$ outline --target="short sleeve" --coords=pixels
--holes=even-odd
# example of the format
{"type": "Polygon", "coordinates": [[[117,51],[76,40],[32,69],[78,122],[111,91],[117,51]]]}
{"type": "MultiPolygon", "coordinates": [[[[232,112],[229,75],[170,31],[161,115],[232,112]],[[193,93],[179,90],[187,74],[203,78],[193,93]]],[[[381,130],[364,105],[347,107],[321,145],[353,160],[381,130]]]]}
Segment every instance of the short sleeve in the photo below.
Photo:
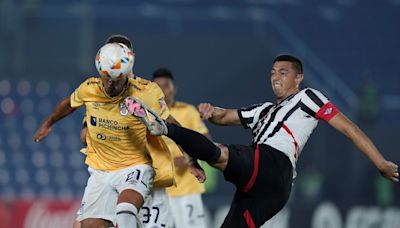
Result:
{"type": "Polygon", "coordinates": [[[70,99],[71,107],[76,108],[76,107],[80,107],[84,105],[84,99],[83,99],[85,87],[85,83],[83,83],[71,94],[70,99]]]}
{"type": "Polygon", "coordinates": [[[323,94],[319,91],[314,89],[308,88],[307,88],[304,93],[303,97],[301,99],[301,106],[302,110],[306,112],[310,115],[319,120],[323,120],[327,122],[329,122],[336,114],[340,112],[336,106],[332,104],[330,100],[323,94]]]}

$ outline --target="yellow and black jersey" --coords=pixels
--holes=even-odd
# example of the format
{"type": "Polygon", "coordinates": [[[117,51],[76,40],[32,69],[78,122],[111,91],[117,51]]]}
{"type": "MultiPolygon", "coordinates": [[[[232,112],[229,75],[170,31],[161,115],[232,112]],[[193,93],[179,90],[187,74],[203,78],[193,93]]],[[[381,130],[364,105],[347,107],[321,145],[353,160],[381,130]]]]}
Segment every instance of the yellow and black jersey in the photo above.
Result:
{"type": "MultiPolygon", "coordinates": [[[[159,87],[154,83],[138,77],[128,79],[127,84],[127,88],[121,95],[114,97],[109,97],[106,93],[101,79],[96,77],[91,77],[84,82],[71,94],[71,107],[79,107],[85,105],[86,109],[86,124],[88,128],[86,157],[86,164],[96,169],[109,171],[116,170],[136,164],[149,164],[152,162],[149,154],[148,137],[146,127],[140,120],[133,116],[127,114],[123,104],[124,100],[127,96],[132,96],[137,98],[147,105],[152,110],[165,119],[170,115],[169,110],[164,100],[164,95],[159,87]]],[[[159,145],[153,146],[159,149],[162,142],[158,142],[159,145]]],[[[157,138],[150,141],[157,141],[157,138]]]]}

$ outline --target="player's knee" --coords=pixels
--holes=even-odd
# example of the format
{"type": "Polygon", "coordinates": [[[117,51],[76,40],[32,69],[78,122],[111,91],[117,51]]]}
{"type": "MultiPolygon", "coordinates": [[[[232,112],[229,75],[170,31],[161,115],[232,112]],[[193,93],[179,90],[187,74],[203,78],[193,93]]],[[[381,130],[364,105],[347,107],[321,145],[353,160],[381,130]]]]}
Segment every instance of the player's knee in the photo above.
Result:
{"type": "Polygon", "coordinates": [[[86,219],[81,222],[81,227],[84,228],[108,228],[110,223],[109,221],[101,219],[97,219],[91,218],[90,219],[86,219]]]}
{"type": "Polygon", "coordinates": [[[81,228],[81,223],[80,222],[75,220],[73,224],[72,228],[81,228]]]}

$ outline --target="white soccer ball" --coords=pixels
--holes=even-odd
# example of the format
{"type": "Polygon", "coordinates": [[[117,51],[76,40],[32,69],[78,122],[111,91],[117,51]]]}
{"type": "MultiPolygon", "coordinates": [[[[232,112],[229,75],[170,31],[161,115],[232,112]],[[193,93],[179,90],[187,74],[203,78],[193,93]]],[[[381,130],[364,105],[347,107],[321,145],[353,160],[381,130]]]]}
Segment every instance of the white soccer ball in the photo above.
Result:
{"type": "Polygon", "coordinates": [[[109,43],[101,47],[98,52],[95,59],[95,64],[98,71],[101,76],[107,76],[113,79],[118,78],[122,76],[128,76],[131,74],[134,63],[134,53],[125,45],[121,43],[109,43]]]}

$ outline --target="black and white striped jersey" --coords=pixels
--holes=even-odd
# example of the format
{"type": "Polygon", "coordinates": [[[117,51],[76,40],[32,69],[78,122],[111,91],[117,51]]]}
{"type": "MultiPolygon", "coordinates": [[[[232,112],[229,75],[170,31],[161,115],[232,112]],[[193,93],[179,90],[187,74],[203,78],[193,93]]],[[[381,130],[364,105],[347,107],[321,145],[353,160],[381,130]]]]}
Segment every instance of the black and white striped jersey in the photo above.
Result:
{"type": "Polygon", "coordinates": [[[296,166],[296,162],[304,146],[317,124],[318,120],[322,119],[328,122],[331,118],[340,111],[329,101],[327,97],[317,90],[310,88],[306,88],[295,94],[288,97],[279,104],[268,102],[262,104],[258,104],[245,108],[239,109],[238,113],[243,126],[252,130],[252,140],[254,144],[266,144],[282,152],[288,156],[291,161],[294,169],[296,166]]]}

